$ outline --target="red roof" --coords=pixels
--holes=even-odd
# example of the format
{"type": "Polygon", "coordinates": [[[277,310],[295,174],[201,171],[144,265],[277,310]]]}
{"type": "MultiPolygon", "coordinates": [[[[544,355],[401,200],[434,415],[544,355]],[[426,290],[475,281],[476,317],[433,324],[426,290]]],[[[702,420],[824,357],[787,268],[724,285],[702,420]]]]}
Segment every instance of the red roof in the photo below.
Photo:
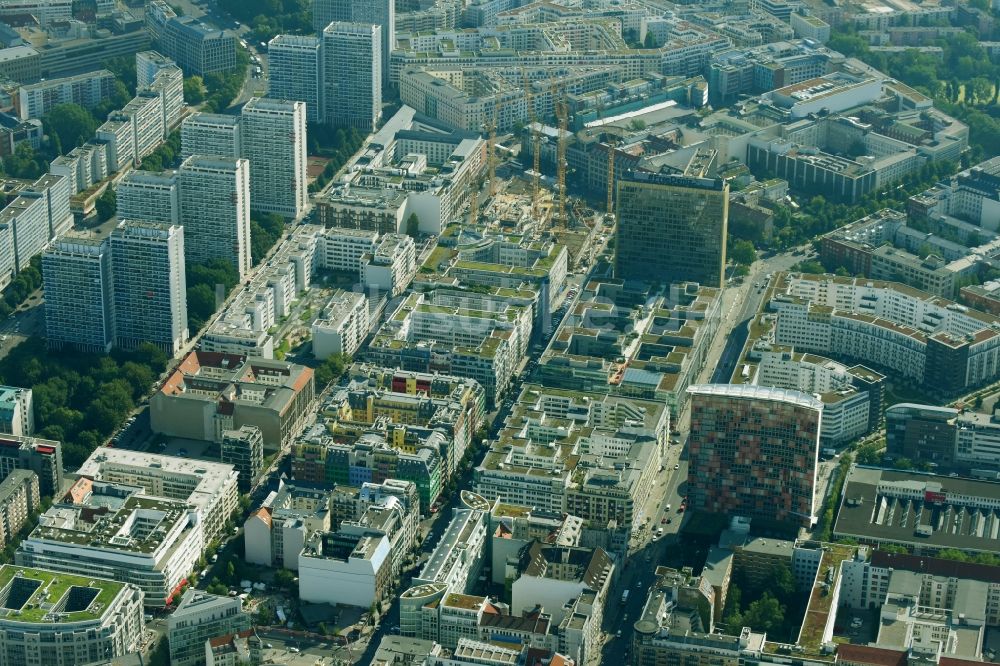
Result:
{"type": "Polygon", "coordinates": [[[863,664],[869,664],[873,666],[907,666],[907,655],[906,651],[872,647],[845,643],[838,646],[837,655],[837,660],[863,664]]]}

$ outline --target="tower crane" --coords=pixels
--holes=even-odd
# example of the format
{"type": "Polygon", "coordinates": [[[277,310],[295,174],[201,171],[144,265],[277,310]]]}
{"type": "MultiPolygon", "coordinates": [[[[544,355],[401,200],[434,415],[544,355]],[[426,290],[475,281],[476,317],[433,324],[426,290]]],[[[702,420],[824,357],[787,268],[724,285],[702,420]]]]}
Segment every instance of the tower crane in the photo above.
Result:
{"type": "Polygon", "coordinates": [[[530,126],[532,146],[533,169],[532,178],[532,216],[537,217],[538,211],[540,188],[540,148],[541,136],[537,126],[537,118],[534,107],[534,100],[532,96],[531,83],[522,67],[521,71],[530,126]]]}
{"type": "Polygon", "coordinates": [[[499,121],[500,108],[502,104],[502,100],[499,94],[493,107],[493,116],[491,121],[488,126],[488,153],[487,157],[488,163],[489,195],[492,199],[496,192],[496,134],[499,121]]]}
{"type": "Polygon", "coordinates": [[[615,169],[615,153],[616,151],[615,144],[610,141],[607,142],[608,150],[607,187],[607,191],[606,212],[609,216],[613,214],[614,175],[615,169]]]}
{"type": "Polygon", "coordinates": [[[566,215],[567,190],[566,183],[566,176],[567,166],[566,155],[568,127],[568,108],[564,91],[558,89],[553,79],[552,94],[555,114],[558,121],[557,156],[557,165],[556,163],[558,195],[557,223],[564,228],[568,226],[566,215]]]}

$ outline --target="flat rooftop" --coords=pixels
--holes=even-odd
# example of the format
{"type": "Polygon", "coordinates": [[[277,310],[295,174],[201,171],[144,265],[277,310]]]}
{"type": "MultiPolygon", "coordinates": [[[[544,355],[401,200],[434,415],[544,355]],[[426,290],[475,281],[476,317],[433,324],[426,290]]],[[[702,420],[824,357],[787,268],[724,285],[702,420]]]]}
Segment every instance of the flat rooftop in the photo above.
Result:
{"type": "Polygon", "coordinates": [[[12,565],[3,565],[0,569],[0,621],[53,624],[98,620],[125,587],[124,583],[12,565]]]}
{"type": "Polygon", "coordinates": [[[921,549],[940,549],[953,548],[981,552],[1000,553],[1000,483],[936,475],[911,471],[903,472],[854,465],[850,471],[845,486],[841,508],[833,531],[836,538],[848,537],[864,542],[885,542],[911,545],[921,549]]]}

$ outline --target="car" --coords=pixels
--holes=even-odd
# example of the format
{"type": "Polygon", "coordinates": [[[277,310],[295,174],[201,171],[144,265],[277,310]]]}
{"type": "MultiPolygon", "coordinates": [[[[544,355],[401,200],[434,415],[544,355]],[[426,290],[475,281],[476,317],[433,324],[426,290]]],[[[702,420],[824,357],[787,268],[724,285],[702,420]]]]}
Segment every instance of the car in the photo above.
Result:
{"type": "Polygon", "coordinates": [[[663,518],[662,520],[661,518],[661,524],[667,524],[665,523],[669,522],[667,518],[663,518]]]}
{"type": "Polygon", "coordinates": [[[675,470],[679,470],[679,464],[675,464],[673,468],[675,470]]]}
{"type": "Polygon", "coordinates": [[[297,654],[301,652],[300,648],[294,647],[289,647],[288,650],[290,653],[297,654]]]}
{"type": "Polygon", "coordinates": [[[641,580],[636,582],[636,589],[641,589],[642,587],[642,582],[641,580]]]}
{"type": "Polygon", "coordinates": [[[672,519],[666,519],[666,523],[669,524],[673,523],[672,522],[672,519]]]}
{"type": "Polygon", "coordinates": [[[621,630],[618,630],[616,633],[616,638],[621,638],[622,634],[621,630]]]}
{"type": "Polygon", "coordinates": [[[273,645],[271,643],[267,643],[266,642],[265,647],[269,649],[273,649],[273,645]]]}

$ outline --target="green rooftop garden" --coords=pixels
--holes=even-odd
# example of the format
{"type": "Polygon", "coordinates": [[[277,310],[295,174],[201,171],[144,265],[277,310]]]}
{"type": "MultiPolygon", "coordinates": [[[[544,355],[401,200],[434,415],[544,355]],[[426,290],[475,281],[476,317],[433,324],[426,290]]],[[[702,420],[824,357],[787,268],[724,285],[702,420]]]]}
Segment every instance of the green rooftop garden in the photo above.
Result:
{"type": "Polygon", "coordinates": [[[99,619],[102,610],[109,606],[122,588],[123,583],[50,571],[20,567],[12,565],[0,566],[0,616],[24,622],[76,622],[99,619]],[[45,617],[50,613],[61,607],[61,612],[57,620],[45,617]],[[12,614],[20,610],[19,616],[12,614]]]}

